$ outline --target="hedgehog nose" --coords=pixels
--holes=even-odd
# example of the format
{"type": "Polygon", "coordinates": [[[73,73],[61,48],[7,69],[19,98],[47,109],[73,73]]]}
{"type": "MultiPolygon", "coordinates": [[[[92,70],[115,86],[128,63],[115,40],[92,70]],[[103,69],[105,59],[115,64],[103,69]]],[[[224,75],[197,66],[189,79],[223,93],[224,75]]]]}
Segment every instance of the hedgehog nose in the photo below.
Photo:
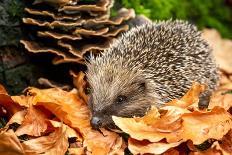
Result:
{"type": "Polygon", "coordinates": [[[99,129],[101,127],[102,123],[100,118],[95,116],[93,118],[92,116],[91,123],[92,127],[95,129],[99,129]]]}

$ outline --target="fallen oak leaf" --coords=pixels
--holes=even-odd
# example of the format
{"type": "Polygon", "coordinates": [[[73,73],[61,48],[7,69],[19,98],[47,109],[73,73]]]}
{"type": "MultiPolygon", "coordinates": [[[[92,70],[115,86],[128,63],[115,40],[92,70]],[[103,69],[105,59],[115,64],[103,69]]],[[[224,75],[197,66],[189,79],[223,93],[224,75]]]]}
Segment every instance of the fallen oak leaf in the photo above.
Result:
{"type": "Polygon", "coordinates": [[[223,90],[219,90],[215,91],[211,97],[209,105],[209,107],[207,108],[211,109],[216,106],[218,106],[222,107],[226,110],[227,110],[231,109],[229,108],[232,107],[232,94],[228,93],[224,93],[228,91],[229,90],[221,89],[223,90]]]}
{"type": "Polygon", "coordinates": [[[67,150],[69,145],[68,142],[68,137],[66,137],[66,131],[64,126],[60,127],[62,128],[58,128],[52,133],[47,136],[44,136],[26,141],[23,142],[22,145],[24,149],[26,154],[37,154],[54,155],[63,155],[65,154],[67,150]]]}
{"type": "Polygon", "coordinates": [[[213,53],[214,56],[217,64],[218,64],[220,69],[221,69],[227,73],[231,74],[232,72],[232,61],[231,57],[232,45],[232,41],[228,39],[223,39],[220,35],[220,34],[217,30],[213,29],[204,29],[202,35],[202,36],[209,44],[213,49],[212,53],[213,53]]]}
{"type": "Polygon", "coordinates": [[[82,146],[81,148],[68,148],[68,154],[71,155],[84,155],[85,154],[85,150],[82,146]]]}
{"type": "Polygon", "coordinates": [[[223,149],[223,152],[226,152],[231,153],[232,151],[232,129],[225,135],[224,136],[220,142],[219,144],[222,151],[223,149]]]}
{"type": "Polygon", "coordinates": [[[30,102],[27,100],[30,100],[32,96],[28,95],[20,95],[18,96],[11,96],[11,98],[13,101],[21,106],[29,108],[28,107],[30,106],[30,102]]]}
{"type": "Polygon", "coordinates": [[[87,135],[84,141],[84,142],[83,146],[86,147],[88,152],[93,155],[97,155],[101,154],[102,155],[106,155],[114,153],[120,155],[120,154],[124,154],[125,145],[123,139],[122,141],[122,137],[119,137],[116,133],[103,129],[101,129],[102,134],[99,132],[95,130],[91,130],[87,135]]]}
{"type": "MultiPolygon", "coordinates": [[[[85,141],[87,149],[94,152],[98,152],[97,147],[100,144],[105,147],[100,147],[101,151],[105,149],[106,150],[115,151],[114,144],[116,144],[116,142],[117,138],[121,138],[115,133],[111,132],[105,132],[105,135],[103,135],[99,132],[92,129],[90,125],[90,119],[89,110],[87,106],[78,96],[76,91],[74,90],[69,92],[56,88],[46,89],[42,90],[34,88],[27,89],[29,93],[34,95],[33,97],[33,101],[34,105],[39,105],[44,107],[50,111],[58,118],[63,122],[81,133],[85,141]],[[90,142],[94,139],[88,137],[90,137],[94,135],[96,137],[102,137],[96,140],[94,140],[94,143],[90,142]],[[114,138],[108,138],[110,137],[116,137],[114,138]]],[[[119,148],[118,147],[119,151],[123,149],[119,148]]]]}
{"type": "Polygon", "coordinates": [[[152,106],[150,110],[142,117],[133,117],[137,120],[135,121],[141,121],[148,125],[150,125],[154,124],[155,120],[159,119],[160,118],[160,114],[158,108],[154,106],[152,106]]]}
{"type": "Polygon", "coordinates": [[[66,130],[65,135],[66,133],[66,137],[71,138],[76,138],[77,141],[82,140],[81,136],[78,134],[80,133],[78,133],[73,129],[68,126],[69,125],[64,124],[61,122],[50,120],[49,121],[53,127],[58,128],[62,127],[66,130]]]}
{"type": "Polygon", "coordinates": [[[163,155],[180,155],[180,152],[177,150],[173,148],[170,149],[162,154],[163,155]]]}
{"type": "Polygon", "coordinates": [[[211,148],[208,149],[204,151],[193,151],[188,154],[190,155],[231,155],[231,152],[228,152],[223,149],[218,142],[219,141],[215,141],[212,145],[211,148]]]}
{"type": "Polygon", "coordinates": [[[163,139],[166,138],[168,142],[177,142],[181,140],[180,133],[181,135],[181,131],[178,130],[171,133],[168,133],[157,131],[157,129],[152,127],[153,126],[148,125],[141,121],[136,121],[136,119],[132,118],[123,118],[114,116],[112,117],[115,124],[124,132],[130,135],[131,138],[142,141],[143,140],[148,140],[151,142],[158,142],[163,139]]]}
{"type": "Polygon", "coordinates": [[[8,94],[6,90],[3,85],[0,84],[0,94],[8,94]]]}
{"type": "Polygon", "coordinates": [[[189,150],[193,151],[194,152],[198,151],[197,150],[196,144],[195,146],[191,140],[188,140],[186,144],[189,150]]]}
{"type": "Polygon", "coordinates": [[[9,131],[3,130],[1,130],[0,133],[0,154],[9,155],[24,155],[25,153],[23,148],[19,140],[13,131],[14,130],[7,130],[9,131]]]}
{"type": "Polygon", "coordinates": [[[191,113],[186,113],[182,115],[182,117],[183,123],[182,121],[183,126],[182,130],[183,130],[181,137],[185,140],[192,140],[193,144],[197,145],[202,143],[208,139],[216,139],[218,140],[222,138],[232,127],[232,118],[230,114],[224,109],[220,107],[215,107],[210,111],[206,112],[194,111],[191,113]]]}
{"type": "Polygon", "coordinates": [[[165,104],[165,105],[170,106],[177,106],[182,108],[186,108],[191,105],[196,104],[199,102],[199,95],[206,89],[206,85],[199,84],[198,82],[193,82],[192,86],[191,87],[184,96],[180,99],[175,99],[165,104]]]}
{"type": "Polygon", "coordinates": [[[91,128],[89,120],[90,120],[89,111],[86,104],[82,102],[82,101],[78,96],[76,91],[74,90],[69,92],[56,88],[45,89],[41,90],[36,88],[31,88],[27,90],[29,93],[34,94],[33,99],[33,104],[42,106],[47,109],[51,112],[58,118],[66,124],[77,130],[83,134],[84,134],[90,130],[91,128]]]}
{"type": "Polygon", "coordinates": [[[128,143],[128,147],[131,153],[136,154],[161,154],[165,152],[171,148],[173,148],[181,144],[183,142],[181,141],[173,143],[160,142],[156,142],[152,143],[148,141],[138,141],[134,139],[130,138],[129,137],[128,143]]]}
{"type": "Polygon", "coordinates": [[[232,82],[230,78],[230,76],[229,78],[227,74],[226,76],[226,73],[222,71],[219,70],[219,77],[220,75],[219,80],[220,78],[219,83],[219,87],[220,87],[227,84],[232,82]]]}
{"type": "Polygon", "coordinates": [[[25,117],[27,111],[25,110],[21,110],[23,111],[19,111],[14,114],[10,119],[4,128],[8,129],[10,125],[14,123],[21,124],[23,121],[25,117]]]}
{"type": "Polygon", "coordinates": [[[118,136],[118,138],[117,138],[115,143],[113,147],[112,146],[110,153],[109,151],[109,155],[120,155],[120,154],[124,155],[124,151],[127,146],[126,145],[123,139],[123,138],[118,136]]]}
{"type": "MultiPolygon", "coordinates": [[[[230,114],[224,109],[219,107],[216,107],[210,111],[196,111],[184,113],[180,116],[182,120],[181,127],[179,129],[169,133],[158,130],[156,126],[154,127],[145,123],[141,121],[138,121],[134,118],[122,118],[113,116],[113,120],[118,127],[124,132],[128,134],[133,138],[137,140],[148,140],[151,142],[158,142],[165,138],[169,143],[173,142],[177,142],[181,140],[187,141],[188,140],[192,140],[194,144],[200,144],[210,138],[217,139],[221,139],[232,127],[232,118],[230,114]]],[[[171,108],[177,108],[176,106],[171,108]]]]}
{"type": "Polygon", "coordinates": [[[24,134],[32,136],[41,136],[47,130],[49,123],[49,122],[46,115],[38,109],[31,105],[27,110],[27,112],[23,121],[20,127],[16,130],[15,134],[18,136],[24,135],[24,134]]]}
{"type": "Polygon", "coordinates": [[[182,122],[181,118],[182,114],[191,112],[186,109],[183,109],[179,107],[173,106],[167,106],[160,108],[162,110],[167,112],[161,115],[157,114],[157,109],[156,107],[152,107],[150,112],[148,112],[145,116],[140,118],[136,117],[132,118],[123,118],[114,116],[112,117],[115,124],[124,132],[128,134],[134,139],[142,141],[143,140],[148,140],[151,142],[158,142],[163,139],[166,138],[168,142],[177,142],[181,140],[182,139],[181,134],[183,132],[181,128],[182,122]],[[151,117],[150,119],[148,118],[151,117]]]}
{"type": "Polygon", "coordinates": [[[22,107],[18,104],[14,102],[10,96],[3,91],[3,92],[0,93],[0,105],[4,107],[9,115],[9,117],[11,117],[17,112],[23,110],[23,107],[22,107]]]}
{"type": "Polygon", "coordinates": [[[79,72],[78,74],[73,71],[70,71],[71,76],[72,74],[73,79],[73,83],[76,88],[77,88],[79,96],[85,101],[86,104],[88,102],[88,98],[90,98],[86,95],[85,91],[86,85],[87,87],[87,82],[84,80],[85,76],[86,75],[82,72],[79,72]]]}
{"type": "Polygon", "coordinates": [[[161,118],[156,121],[151,125],[152,127],[157,129],[157,131],[162,132],[170,133],[175,131],[181,128],[182,126],[182,120],[181,118],[182,114],[191,112],[186,109],[184,109],[177,107],[173,108],[172,106],[165,106],[160,109],[163,111],[163,115],[161,112],[161,118]]]}

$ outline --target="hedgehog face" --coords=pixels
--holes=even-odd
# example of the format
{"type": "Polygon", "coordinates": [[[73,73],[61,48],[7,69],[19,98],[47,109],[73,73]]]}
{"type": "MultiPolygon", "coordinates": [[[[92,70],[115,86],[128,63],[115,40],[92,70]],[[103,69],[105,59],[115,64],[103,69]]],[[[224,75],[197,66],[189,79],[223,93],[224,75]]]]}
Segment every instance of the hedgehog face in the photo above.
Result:
{"type": "Polygon", "coordinates": [[[151,100],[147,92],[146,82],[144,78],[141,73],[125,69],[113,69],[113,70],[108,67],[102,67],[101,70],[95,70],[95,73],[93,75],[90,70],[87,74],[87,77],[91,88],[91,92],[90,96],[89,105],[92,115],[91,123],[94,128],[106,127],[111,128],[115,128],[114,124],[112,120],[112,116],[128,117],[139,116],[143,116],[147,110],[150,106],[151,100]]]}

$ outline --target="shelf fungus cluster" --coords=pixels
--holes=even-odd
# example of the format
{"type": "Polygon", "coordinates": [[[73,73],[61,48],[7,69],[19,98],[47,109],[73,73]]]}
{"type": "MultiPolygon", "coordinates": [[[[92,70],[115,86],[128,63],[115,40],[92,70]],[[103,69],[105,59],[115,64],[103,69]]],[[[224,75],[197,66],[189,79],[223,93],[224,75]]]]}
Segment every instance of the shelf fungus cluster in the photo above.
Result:
{"type": "Polygon", "coordinates": [[[115,16],[109,15],[114,2],[113,0],[36,0],[32,2],[27,2],[25,10],[26,14],[25,18],[23,18],[23,22],[25,25],[25,29],[29,34],[21,42],[29,52],[36,53],[41,53],[43,52],[52,53],[56,55],[52,62],[56,64],[72,62],[79,63],[84,63],[85,57],[89,55],[89,52],[98,53],[109,47],[110,43],[123,32],[129,30],[128,20],[134,18],[135,14],[133,9],[129,9],[123,8],[119,9],[115,16]]]}

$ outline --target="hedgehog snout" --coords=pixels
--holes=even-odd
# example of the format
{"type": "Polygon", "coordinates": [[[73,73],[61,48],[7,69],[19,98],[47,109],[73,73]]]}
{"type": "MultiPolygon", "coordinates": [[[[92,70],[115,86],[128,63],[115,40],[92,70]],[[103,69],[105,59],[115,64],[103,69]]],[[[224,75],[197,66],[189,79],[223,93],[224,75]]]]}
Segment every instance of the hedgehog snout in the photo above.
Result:
{"type": "Polygon", "coordinates": [[[99,129],[102,125],[102,119],[101,118],[97,116],[93,116],[90,122],[92,127],[94,128],[92,129],[99,129]]]}

